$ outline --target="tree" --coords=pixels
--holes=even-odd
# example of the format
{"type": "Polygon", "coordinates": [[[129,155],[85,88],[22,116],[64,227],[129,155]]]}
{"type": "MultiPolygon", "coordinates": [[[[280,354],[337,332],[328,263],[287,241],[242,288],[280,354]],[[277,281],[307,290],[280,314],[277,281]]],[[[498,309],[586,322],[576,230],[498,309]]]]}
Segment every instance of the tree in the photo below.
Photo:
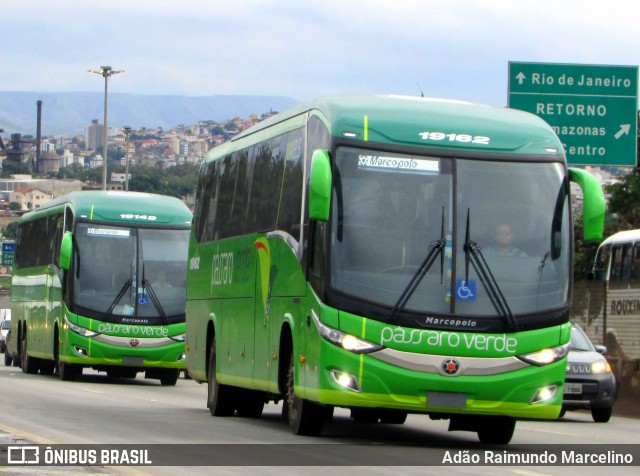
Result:
{"type": "MultiPolygon", "coordinates": [[[[640,228],[640,168],[636,167],[631,173],[621,176],[620,181],[614,185],[605,186],[605,193],[609,195],[603,236],[607,237],[619,231],[640,228]]],[[[591,270],[599,242],[584,242],[582,238],[582,215],[574,219],[575,244],[574,265],[574,278],[578,280],[585,279],[587,272],[591,270]]]]}
{"type": "Polygon", "coordinates": [[[610,195],[608,203],[608,209],[610,213],[616,214],[618,223],[618,230],[633,229],[640,228],[640,168],[635,167],[631,173],[623,176],[619,182],[615,184],[607,186],[606,190],[610,195]]]}
{"type": "Polygon", "coordinates": [[[14,222],[9,223],[5,228],[3,232],[5,238],[8,239],[15,239],[18,225],[18,221],[14,221],[14,222]]]}
{"type": "Polygon", "coordinates": [[[26,174],[30,174],[30,170],[27,163],[18,163],[7,160],[4,160],[2,164],[2,170],[1,177],[6,178],[10,177],[13,175],[26,174]]]}
{"type": "MultiPolygon", "coordinates": [[[[592,269],[595,256],[601,241],[595,241],[585,242],[583,238],[583,219],[582,214],[576,214],[574,218],[574,280],[582,280],[586,279],[587,273],[592,269]]],[[[618,224],[614,216],[608,214],[605,217],[604,231],[603,236],[606,237],[618,231],[618,224]]]]}

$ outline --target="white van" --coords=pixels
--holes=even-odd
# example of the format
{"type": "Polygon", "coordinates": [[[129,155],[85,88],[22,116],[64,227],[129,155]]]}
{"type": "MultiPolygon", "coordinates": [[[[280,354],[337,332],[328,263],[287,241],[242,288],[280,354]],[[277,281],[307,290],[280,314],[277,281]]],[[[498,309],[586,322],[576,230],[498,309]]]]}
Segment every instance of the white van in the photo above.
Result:
{"type": "Polygon", "coordinates": [[[11,326],[11,309],[0,309],[0,353],[4,353],[6,349],[5,340],[7,334],[11,326]]]}

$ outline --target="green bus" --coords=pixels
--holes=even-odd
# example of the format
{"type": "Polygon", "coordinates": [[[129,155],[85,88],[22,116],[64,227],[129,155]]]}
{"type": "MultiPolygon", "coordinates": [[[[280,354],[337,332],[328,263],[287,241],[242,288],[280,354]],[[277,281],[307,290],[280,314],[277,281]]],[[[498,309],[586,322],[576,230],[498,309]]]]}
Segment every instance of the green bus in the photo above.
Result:
{"type": "Polygon", "coordinates": [[[162,385],[175,385],[185,362],[185,285],[189,232],[192,214],[186,205],[176,198],[144,193],[108,191],[83,191],[70,193],[50,201],[35,211],[26,214],[19,220],[15,248],[15,261],[12,282],[12,334],[22,370],[26,373],[57,374],[63,380],[73,380],[81,375],[83,368],[93,368],[115,378],[133,378],[143,370],[146,378],[159,379],[162,385]]]}
{"type": "Polygon", "coordinates": [[[266,402],[283,400],[283,414],[295,434],[318,435],[337,407],[349,408],[352,419],[362,422],[404,423],[408,413],[428,414],[432,419],[449,419],[449,430],[475,431],[483,443],[509,443],[518,418],[556,419],[561,409],[567,349],[569,344],[573,246],[570,180],[583,189],[585,239],[594,240],[602,236],[605,198],[595,178],[580,169],[568,169],[561,143],[546,123],[529,113],[456,101],[390,96],[323,98],[271,117],[208,152],[199,177],[190,243],[187,277],[186,366],[194,380],[208,383],[208,407],[214,416],[234,415],[259,417],[266,402]],[[495,228],[507,229],[515,235],[509,253],[492,252],[495,228]]]}

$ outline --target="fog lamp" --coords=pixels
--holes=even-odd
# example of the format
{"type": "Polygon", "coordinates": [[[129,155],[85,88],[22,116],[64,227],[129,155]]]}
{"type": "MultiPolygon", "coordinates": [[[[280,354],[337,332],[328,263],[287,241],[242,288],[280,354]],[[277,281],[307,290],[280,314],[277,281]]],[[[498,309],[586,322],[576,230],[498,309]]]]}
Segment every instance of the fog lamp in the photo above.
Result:
{"type": "Polygon", "coordinates": [[[553,398],[557,390],[557,385],[552,385],[550,386],[542,387],[537,390],[534,396],[530,402],[530,404],[535,404],[547,401],[553,398]]]}
{"type": "Polygon", "coordinates": [[[358,384],[357,380],[354,376],[344,372],[335,369],[330,371],[331,376],[336,383],[341,386],[348,389],[359,393],[361,390],[358,384]]]}
{"type": "Polygon", "coordinates": [[[81,347],[77,345],[74,345],[73,348],[74,352],[79,355],[83,357],[88,357],[88,351],[84,348],[81,347]]]}

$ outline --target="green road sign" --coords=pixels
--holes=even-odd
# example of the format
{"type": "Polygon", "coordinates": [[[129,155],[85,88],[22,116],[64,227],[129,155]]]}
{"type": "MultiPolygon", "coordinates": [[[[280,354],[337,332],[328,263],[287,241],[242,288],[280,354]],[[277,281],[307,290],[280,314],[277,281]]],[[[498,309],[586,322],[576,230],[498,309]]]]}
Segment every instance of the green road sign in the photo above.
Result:
{"type": "Polygon", "coordinates": [[[2,254],[1,261],[1,265],[4,266],[13,266],[14,262],[14,253],[12,252],[3,252],[2,254]]]}
{"type": "Polygon", "coordinates": [[[552,126],[564,145],[568,163],[575,165],[606,165],[635,166],[637,161],[638,85],[638,66],[614,66],[509,62],[509,107],[536,114],[552,126]]]}

